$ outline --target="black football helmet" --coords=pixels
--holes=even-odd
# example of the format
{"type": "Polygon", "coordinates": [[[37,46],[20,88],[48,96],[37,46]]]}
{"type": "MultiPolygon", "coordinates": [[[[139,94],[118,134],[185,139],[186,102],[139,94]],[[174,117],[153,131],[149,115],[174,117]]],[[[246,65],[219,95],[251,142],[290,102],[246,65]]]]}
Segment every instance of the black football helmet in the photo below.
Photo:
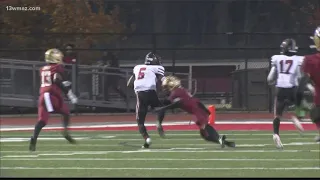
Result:
{"type": "Polygon", "coordinates": [[[148,65],[160,65],[161,63],[161,57],[156,54],[152,52],[149,52],[145,57],[145,64],[148,65]]]}
{"type": "Polygon", "coordinates": [[[296,46],[296,42],[295,40],[290,38],[291,39],[286,39],[281,43],[280,48],[280,54],[289,55],[296,54],[298,49],[297,44],[296,46]]]}

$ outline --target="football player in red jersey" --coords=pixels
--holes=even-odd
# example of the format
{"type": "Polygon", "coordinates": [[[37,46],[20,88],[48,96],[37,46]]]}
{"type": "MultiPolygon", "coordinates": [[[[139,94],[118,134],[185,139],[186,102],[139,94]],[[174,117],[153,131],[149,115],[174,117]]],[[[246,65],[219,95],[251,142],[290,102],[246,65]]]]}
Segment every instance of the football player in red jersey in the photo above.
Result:
{"type": "Polygon", "coordinates": [[[164,90],[170,91],[169,99],[172,103],[168,105],[157,109],[154,111],[159,112],[164,111],[168,109],[175,108],[180,108],[184,110],[189,113],[194,115],[196,119],[195,122],[198,127],[199,127],[202,138],[208,141],[210,141],[221,145],[222,148],[226,146],[235,147],[235,143],[226,140],[226,135],[220,136],[218,133],[212,126],[208,124],[208,116],[210,115],[210,111],[196,98],[192,97],[192,95],[185,89],[181,85],[181,80],[174,76],[168,76],[163,80],[162,85],[164,90]]]}
{"type": "Polygon", "coordinates": [[[45,60],[47,64],[40,68],[40,94],[38,102],[38,121],[35,126],[33,136],[31,137],[29,149],[31,151],[35,151],[38,136],[43,127],[46,125],[49,118],[49,113],[60,113],[63,117],[63,124],[64,128],[63,135],[65,139],[71,143],[75,143],[75,141],[69,134],[67,129],[69,124],[70,116],[70,112],[68,107],[66,103],[64,103],[63,93],[67,95],[70,100],[73,104],[77,103],[78,99],[74,94],[71,89],[71,81],[66,81],[64,68],[62,62],[63,58],[63,54],[60,50],[56,49],[50,49],[45,52],[45,60]]]}
{"type": "Polygon", "coordinates": [[[314,54],[305,56],[301,69],[304,74],[303,78],[301,78],[301,80],[299,88],[302,89],[307,86],[309,90],[310,89],[313,89],[314,101],[314,105],[311,110],[310,112],[310,116],[311,120],[315,123],[319,131],[319,136],[316,137],[316,141],[320,143],[320,52],[320,27],[319,25],[316,29],[312,38],[314,41],[314,46],[317,50],[318,52],[314,54]],[[314,88],[310,87],[311,85],[307,83],[311,81],[313,83],[314,87],[314,88]]]}

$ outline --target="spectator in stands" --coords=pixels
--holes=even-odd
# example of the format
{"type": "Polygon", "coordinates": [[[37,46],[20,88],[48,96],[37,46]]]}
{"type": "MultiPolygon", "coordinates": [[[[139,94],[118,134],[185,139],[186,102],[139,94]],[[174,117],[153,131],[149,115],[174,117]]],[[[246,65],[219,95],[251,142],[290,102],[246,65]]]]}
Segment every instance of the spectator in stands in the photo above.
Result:
{"type": "Polygon", "coordinates": [[[72,66],[70,65],[75,64],[76,64],[77,60],[77,56],[74,50],[73,50],[75,46],[73,45],[75,44],[68,44],[63,48],[65,49],[63,61],[65,65],[65,68],[68,72],[68,77],[71,81],[70,77],[71,79],[71,74],[72,66]]]}
{"type": "MultiPolygon", "coordinates": [[[[109,75],[107,74],[105,78],[104,87],[104,96],[105,100],[108,100],[109,98],[109,89],[111,88],[115,91],[120,94],[120,96],[126,100],[127,99],[126,94],[121,90],[119,85],[120,75],[109,75]]],[[[105,72],[110,73],[120,73],[120,70],[118,69],[112,69],[115,68],[119,68],[119,61],[115,54],[113,52],[109,52],[105,51],[104,53],[103,51],[102,62],[105,66],[106,67],[105,72]]]]}
{"type": "Polygon", "coordinates": [[[73,50],[75,46],[73,45],[75,44],[68,44],[65,46],[65,50],[63,62],[66,64],[75,64],[77,60],[76,54],[74,50],[73,50]]]}

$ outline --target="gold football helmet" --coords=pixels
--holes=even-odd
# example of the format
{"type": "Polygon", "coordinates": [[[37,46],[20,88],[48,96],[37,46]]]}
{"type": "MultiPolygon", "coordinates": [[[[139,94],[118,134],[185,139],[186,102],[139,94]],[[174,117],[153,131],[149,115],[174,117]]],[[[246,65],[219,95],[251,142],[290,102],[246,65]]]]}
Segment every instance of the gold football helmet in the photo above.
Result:
{"type": "Polygon", "coordinates": [[[316,48],[319,52],[320,50],[320,26],[318,26],[315,30],[314,35],[311,37],[310,38],[314,41],[314,45],[311,46],[311,48],[316,48]]]}
{"type": "Polygon", "coordinates": [[[62,52],[60,50],[56,49],[50,49],[46,51],[45,54],[45,61],[48,63],[59,64],[63,62],[63,58],[64,56],[62,52]]]}
{"type": "Polygon", "coordinates": [[[181,81],[178,77],[172,76],[169,76],[165,77],[165,78],[162,83],[162,87],[165,89],[170,91],[173,90],[173,89],[181,86],[181,81]]]}

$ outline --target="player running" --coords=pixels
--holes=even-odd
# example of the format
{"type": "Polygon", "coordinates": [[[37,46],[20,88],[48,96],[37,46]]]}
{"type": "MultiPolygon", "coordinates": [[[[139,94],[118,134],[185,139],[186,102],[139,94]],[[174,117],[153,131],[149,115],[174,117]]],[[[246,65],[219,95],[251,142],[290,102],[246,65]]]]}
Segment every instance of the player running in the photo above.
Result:
{"type": "MultiPolygon", "coordinates": [[[[146,129],[145,125],[144,125],[149,106],[154,109],[154,108],[162,105],[159,99],[156,91],[157,85],[157,81],[162,81],[164,78],[165,69],[161,64],[161,58],[157,55],[149,51],[145,58],[145,63],[140,65],[136,65],[133,70],[133,74],[128,81],[127,84],[128,87],[133,85],[137,100],[136,107],[136,118],[138,125],[140,134],[144,137],[145,142],[142,148],[149,148],[151,143],[151,139],[146,129]]],[[[157,128],[159,133],[163,138],[164,134],[162,126],[162,122],[164,118],[165,112],[158,113],[158,121],[157,128]]]]}
{"type": "MultiPolygon", "coordinates": [[[[314,54],[305,56],[302,66],[303,77],[302,77],[300,82],[299,89],[303,89],[306,85],[307,87],[309,82],[311,81],[314,85],[313,96],[314,94],[314,105],[311,110],[310,113],[310,117],[313,123],[315,123],[319,131],[319,135],[314,139],[318,142],[320,142],[320,52],[319,54],[320,48],[320,27],[319,25],[316,29],[312,38],[314,42],[316,48],[318,52],[314,54]]],[[[309,83],[309,89],[313,89],[309,83]]]]}
{"type": "Polygon", "coordinates": [[[282,142],[281,142],[279,134],[280,120],[285,109],[287,107],[290,105],[295,104],[297,109],[296,116],[292,118],[294,124],[300,131],[304,131],[299,120],[298,120],[301,116],[299,111],[301,111],[300,106],[302,105],[296,103],[301,101],[296,101],[297,94],[299,94],[299,97],[302,98],[301,91],[298,93],[297,89],[298,83],[298,78],[300,75],[300,67],[303,60],[303,56],[297,56],[296,54],[298,48],[294,39],[285,39],[280,46],[280,55],[276,55],[272,56],[271,61],[272,67],[269,74],[267,79],[269,84],[273,86],[276,77],[276,85],[275,83],[276,91],[275,103],[274,105],[275,117],[273,121],[273,139],[275,143],[277,148],[283,148],[282,142]]]}
{"type": "Polygon", "coordinates": [[[197,99],[191,96],[189,92],[181,86],[181,80],[174,76],[167,76],[162,83],[163,89],[170,92],[169,100],[171,101],[171,104],[157,109],[154,111],[159,112],[163,112],[167,110],[167,109],[180,108],[194,115],[196,119],[195,122],[199,128],[201,137],[204,139],[221,145],[222,148],[226,146],[235,147],[235,143],[233,142],[227,141],[225,135],[221,136],[218,133],[212,126],[208,124],[208,117],[210,114],[209,110],[197,99]]]}
{"type": "Polygon", "coordinates": [[[62,115],[63,119],[63,125],[64,129],[63,134],[64,138],[71,143],[75,143],[75,141],[69,134],[67,129],[69,124],[70,116],[70,112],[66,103],[64,103],[64,99],[62,93],[66,94],[70,100],[73,104],[77,103],[78,99],[74,94],[71,89],[71,82],[66,81],[64,68],[62,64],[63,54],[60,50],[56,49],[50,49],[45,52],[45,60],[47,64],[40,68],[40,94],[38,104],[38,121],[35,126],[33,135],[30,140],[29,151],[35,151],[36,147],[37,139],[43,127],[47,124],[49,117],[50,113],[58,113],[62,115]]]}

